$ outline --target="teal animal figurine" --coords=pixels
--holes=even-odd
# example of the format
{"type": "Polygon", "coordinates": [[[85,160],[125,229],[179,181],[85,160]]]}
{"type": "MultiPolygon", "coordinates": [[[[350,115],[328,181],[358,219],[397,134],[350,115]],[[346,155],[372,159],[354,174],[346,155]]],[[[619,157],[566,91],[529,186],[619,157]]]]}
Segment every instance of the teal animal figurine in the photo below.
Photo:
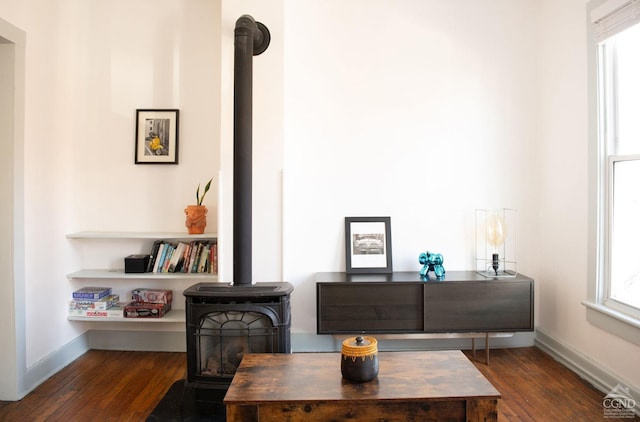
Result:
{"type": "Polygon", "coordinates": [[[421,253],[419,257],[419,263],[423,266],[420,272],[420,276],[427,279],[429,271],[433,271],[438,279],[444,276],[445,272],[443,265],[443,256],[438,253],[432,253],[428,251],[425,253],[421,253]]]}

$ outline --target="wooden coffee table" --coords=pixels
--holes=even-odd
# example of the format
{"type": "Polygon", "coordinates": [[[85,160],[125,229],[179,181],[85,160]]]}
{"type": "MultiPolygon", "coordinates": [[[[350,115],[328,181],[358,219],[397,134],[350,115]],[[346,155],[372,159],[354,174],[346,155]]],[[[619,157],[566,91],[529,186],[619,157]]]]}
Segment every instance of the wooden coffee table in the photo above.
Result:
{"type": "Polygon", "coordinates": [[[245,354],[224,399],[228,422],[275,421],[318,421],[335,420],[368,421],[381,419],[402,421],[411,420],[497,421],[497,403],[502,396],[460,351],[425,351],[421,352],[379,352],[379,376],[372,381],[364,383],[352,383],[342,378],[340,368],[341,353],[249,354],[245,354]]]}

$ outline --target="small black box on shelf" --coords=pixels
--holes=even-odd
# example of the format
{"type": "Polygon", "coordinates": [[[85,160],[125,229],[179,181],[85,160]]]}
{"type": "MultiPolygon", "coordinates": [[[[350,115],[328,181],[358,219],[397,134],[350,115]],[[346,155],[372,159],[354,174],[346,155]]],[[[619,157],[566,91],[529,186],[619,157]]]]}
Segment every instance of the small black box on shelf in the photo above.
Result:
{"type": "Polygon", "coordinates": [[[142,273],[146,272],[146,269],[151,255],[139,254],[134,255],[130,255],[124,258],[125,264],[125,273],[142,273]]]}

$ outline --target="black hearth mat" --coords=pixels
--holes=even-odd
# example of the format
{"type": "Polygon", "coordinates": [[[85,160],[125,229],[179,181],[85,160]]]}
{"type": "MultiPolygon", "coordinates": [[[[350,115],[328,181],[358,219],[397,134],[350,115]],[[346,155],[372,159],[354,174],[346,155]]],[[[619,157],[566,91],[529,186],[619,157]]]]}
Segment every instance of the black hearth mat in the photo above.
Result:
{"type": "Polygon", "coordinates": [[[174,383],[147,419],[147,422],[226,422],[226,414],[225,407],[222,401],[226,392],[225,390],[207,390],[197,389],[186,386],[185,380],[179,380],[174,383]]]}

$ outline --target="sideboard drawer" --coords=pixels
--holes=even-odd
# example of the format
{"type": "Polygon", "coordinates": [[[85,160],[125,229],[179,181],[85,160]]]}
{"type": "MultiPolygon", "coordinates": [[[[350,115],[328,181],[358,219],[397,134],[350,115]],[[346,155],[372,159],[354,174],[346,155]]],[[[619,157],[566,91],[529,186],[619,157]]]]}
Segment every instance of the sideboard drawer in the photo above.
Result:
{"type": "Polygon", "coordinates": [[[489,283],[454,283],[424,284],[424,322],[425,332],[498,332],[529,331],[533,329],[533,297],[532,284],[528,282],[519,282],[509,281],[499,282],[493,281],[489,283]]]}
{"type": "Polygon", "coordinates": [[[422,332],[423,328],[424,303],[422,299],[422,286],[413,284],[402,285],[371,283],[357,283],[345,284],[317,284],[318,320],[317,333],[356,333],[364,331],[368,333],[385,332],[422,332]]]}

